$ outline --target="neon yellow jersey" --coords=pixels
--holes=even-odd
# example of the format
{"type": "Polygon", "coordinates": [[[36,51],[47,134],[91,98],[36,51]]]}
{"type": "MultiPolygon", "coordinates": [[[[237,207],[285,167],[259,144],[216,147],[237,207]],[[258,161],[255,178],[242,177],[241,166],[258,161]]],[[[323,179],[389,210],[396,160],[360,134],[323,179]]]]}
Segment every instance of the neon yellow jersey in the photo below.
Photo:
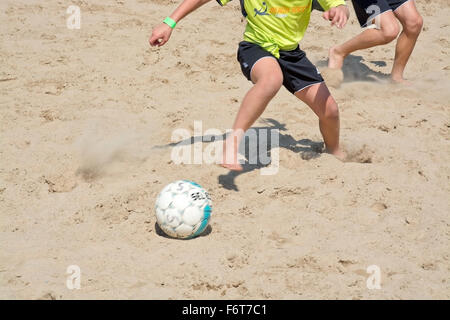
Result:
{"type": "MultiPolygon", "coordinates": [[[[312,0],[240,0],[244,15],[246,15],[247,23],[244,35],[244,40],[250,42],[260,45],[263,49],[271,53],[279,59],[279,50],[294,50],[303,37],[309,23],[312,5],[312,0]]],[[[317,0],[326,11],[333,7],[346,4],[344,0],[317,0]]],[[[225,5],[232,0],[216,0],[221,6],[225,5]]]]}

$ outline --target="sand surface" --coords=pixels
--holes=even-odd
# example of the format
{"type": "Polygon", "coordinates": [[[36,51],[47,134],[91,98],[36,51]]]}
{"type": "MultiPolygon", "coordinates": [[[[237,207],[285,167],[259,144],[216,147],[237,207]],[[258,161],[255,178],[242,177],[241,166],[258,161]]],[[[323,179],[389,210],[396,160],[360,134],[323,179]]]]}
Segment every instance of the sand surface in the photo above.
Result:
{"type": "MultiPolygon", "coordinates": [[[[221,299],[301,299],[305,298],[354,299],[450,298],[450,58],[450,10],[447,0],[416,1],[426,23],[405,75],[413,82],[410,86],[394,86],[385,81],[393,62],[394,44],[358,52],[348,58],[341,87],[331,90],[340,107],[342,143],[354,161],[343,163],[329,155],[316,152],[321,139],[315,115],[283,88],[254,127],[280,129],[280,168],[276,175],[261,175],[261,167],[247,166],[245,172],[237,175],[215,165],[178,165],[171,161],[171,136],[174,129],[184,128],[193,131],[194,121],[202,121],[203,129],[216,128],[223,132],[231,126],[240,102],[251,85],[242,75],[235,54],[245,25],[237,1],[223,8],[212,1],[177,25],[170,42],[162,48],[150,48],[147,41],[152,28],[176,7],[178,0],[71,1],[81,7],[81,30],[69,30],[66,26],[66,1],[2,0],[0,4],[0,259],[0,298],[38,299],[119,298],[170,299],[188,298],[221,299]],[[204,236],[188,241],[171,240],[160,235],[155,229],[154,200],[166,183],[187,178],[203,185],[214,199],[211,226],[204,236]],[[381,271],[381,290],[368,290],[366,267],[377,264],[381,271]],[[81,290],[71,290],[66,287],[68,265],[81,267],[81,290]]],[[[300,45],[321,69],[326,65],[328,48],[360,32],[354,13],[345,31],[331,29],[315,11],[307,34],[300,45]]]]}

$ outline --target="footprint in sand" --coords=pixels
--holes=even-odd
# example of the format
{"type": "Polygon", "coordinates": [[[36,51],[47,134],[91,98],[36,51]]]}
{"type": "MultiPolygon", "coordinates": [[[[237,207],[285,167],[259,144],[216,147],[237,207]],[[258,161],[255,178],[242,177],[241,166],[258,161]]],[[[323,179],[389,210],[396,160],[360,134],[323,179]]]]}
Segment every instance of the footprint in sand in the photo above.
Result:
{"type": "Polygon", "coordinates": [[[72,191],[77,185],[77,183],[76,178],[72,175],[66,175],[56,174],[58,175],[54,175],[46,176],[44,177],[44,181],[48,186],[48,191],[51,193],[63,193],[72,191]]]}
{"type": "Polygon", "coordinates": [[[347,155],[344,161],[345,162],[352,162],[370,164],[368,163],[373,163],[374,153],[372,150],[371,151],[365,143],[362,147],[352,146],[348,146],[348,145],[343,147],[344,151],[347,155]]]}

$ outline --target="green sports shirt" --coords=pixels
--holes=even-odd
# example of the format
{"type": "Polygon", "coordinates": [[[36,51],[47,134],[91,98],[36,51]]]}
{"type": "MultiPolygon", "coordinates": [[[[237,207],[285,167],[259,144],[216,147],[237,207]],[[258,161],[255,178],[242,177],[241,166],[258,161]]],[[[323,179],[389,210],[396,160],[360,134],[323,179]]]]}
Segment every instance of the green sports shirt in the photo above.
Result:
{"type": "MultiPolygon", "coordinates": [[[[247,22],[246,28],[244,34],[244,40],[250,42],[260,45],[263,49],[271,53],[279,59],[279,50],[284,50],[288,51],[296,49],[296,48],[303,37],[309,23],[312,6],[312,0],[240,0],[243,14],[246,16],[247,22]]],[[[317,0],[326,11],[333,7],[346,4],[344,0],[317,0]]],[[[223,6],[232,0],[216,0],[221,5],[223,6]]]]}

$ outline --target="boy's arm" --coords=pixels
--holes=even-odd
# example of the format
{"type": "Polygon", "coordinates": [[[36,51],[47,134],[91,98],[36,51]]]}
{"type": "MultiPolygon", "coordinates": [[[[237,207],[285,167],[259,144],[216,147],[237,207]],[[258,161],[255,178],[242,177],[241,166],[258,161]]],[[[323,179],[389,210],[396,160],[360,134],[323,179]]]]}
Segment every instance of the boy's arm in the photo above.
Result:
{"type": "MultiPolygon", "coordinates": [[[[184,0],[169,17],[177,23],[187,15],[201,6],[212,0],[184,0]]],[[[172,33],[172,29],[168,24],[162,23],[154,28],[150,37],[149,42],[151,46],[161,46],[165,44],[169,39],[172,33]]]]}
{"type": "Polygon", "coordinates": [[[323,14],[323,18],[330,21],[332,26],[335,25],[339,28],[343,28],[346,24],[350,14],[348,7],[346,5],[344,0],[318,0],[318,1],[325,11],[323,14]]]}

